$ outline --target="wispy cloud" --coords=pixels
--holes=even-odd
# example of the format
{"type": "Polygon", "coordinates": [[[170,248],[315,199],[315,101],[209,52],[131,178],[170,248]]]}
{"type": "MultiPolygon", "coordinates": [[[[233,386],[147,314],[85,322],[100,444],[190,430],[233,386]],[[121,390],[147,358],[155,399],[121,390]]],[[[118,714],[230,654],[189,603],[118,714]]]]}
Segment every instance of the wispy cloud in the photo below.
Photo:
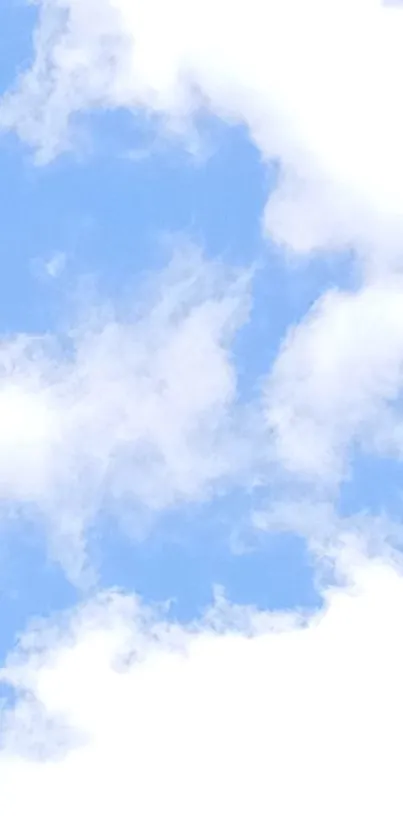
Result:
{"type": "Polygon", "coordinates": [[[221,263],[209,263],[193,248],[180,250],[160,277],[150,279],[145,299],[136,298],[123,314],[104,304],[82,311],[74,328],[58,336],[15,336],[0,345],[0,498],[4,507],[14,506],[44,522],[52,553],[61,561],[71,578],[79,579],[86,564],[86,531],[105,510],[122,522],[129,517],[134,525],[162,510],[210,497],[213,492],[245,486],[245,518],[256,501],[247,491],[255,484],[264,510],[265,491],[278,511],[283,501],[289,528],[299,532],[298,517],[315,522],[316,533],[304,533],[304,538],[318,540],[324,532],[322,513],[331,529],[337,506],[337,490],[349,473],[352,451],[358,447],[377,456],[402,456],[403,442],[400,397],[403,383],[402,294],[399,276],[372,282],[353,292],[331,291],[324,296],[301,323],[290,331],[260,392],[246,405],[238,399],[236,362],[232,355],[233,338],[250,313],[250,272],[232,270],[221,263]]]}
{"type": "Polygon", "coordinates": [[[182,502],[205,498],[216,485],[243,470],[245,454],[237,418],[237,384],[230,349],[234,333],[249,315],[249,273],[232,271],[219,264],[206,263],[194,249],[178,252],[161,276],[150,281],[149,302],[135,304],[122,315],[103,305],[80,315],[80,321],[65,336],[19,336],[3,341],[0,347],[0,498],[4,505],[15,504],[44,519],[55,550],[71,576],[79,575],[85,558],[85,527],[105,507],[119,515],[125,508],[133,517],[143,509],[154,512],[182,502]]]}
{"type": "MultiPolygon", "coordinates": [[[[401,277],[403,200],[401,96],[403,13],[376,0],[258,0],[234,3],[225,0],[39,0],[33,63],[0,102],[0,127],[16,131],[42,164],[75,145],[85,112],[118,108],[154,115],[158,128],[193,143],[198,113],[206,108],[230,123],[244,123],[263,160],[279,163],[279,178],[264,213],[264,230],[297,253],[348,246],[359,254],[364,283],[352,291],[331,290],[287,334],[276,360],[250,404],[240,403],[233,338],[249,316],[251,272],[208,261],[195,248],[179,248],[165,271],[149,280],[143,299],[84,307],[71,327],[56,335],[4,337],[0,344],[0,513],[15,508],[43,523],[50,550],[75,583],[86,579],[88,530],[105,513],[124,522],[197,501],[236,484],[248,495],[253,528],[291,530],[304,539],[313,559],[324,606],[313,615],[267,613],[230,604],[219,591],[211,611],[195,624],[178,626],[131,595],[109,590],[50,623],[31,625],[0,671],[0,680],[15,698],[0,714],[0,834],[5,836],[78,837],[240,839],[402,836],[401,777],[403,680],[400,671],[403,624],[402,527],[385,517],[342,516],[335,500],[355,449],[402,458],[403,296],[401,277]]],[[[55,279],[69,270],[63,254],[54,254],[46,272],[55,279]]]]}
{"type": "Polygon", "coordinates": [[[403,314],[403,298],[401,278],[397,276],[373,282],[354,292],[331,291],[318,301],[302,322],[290,330],[268,379],[266,389],[266,417],[275,456],[288,471],[318,487],[335,487],[348,472],[351,449],[355,445],[376,454],[402,455],[402,420],[400,400],[403,383],[403,335],[401,327],[403,314]]]}

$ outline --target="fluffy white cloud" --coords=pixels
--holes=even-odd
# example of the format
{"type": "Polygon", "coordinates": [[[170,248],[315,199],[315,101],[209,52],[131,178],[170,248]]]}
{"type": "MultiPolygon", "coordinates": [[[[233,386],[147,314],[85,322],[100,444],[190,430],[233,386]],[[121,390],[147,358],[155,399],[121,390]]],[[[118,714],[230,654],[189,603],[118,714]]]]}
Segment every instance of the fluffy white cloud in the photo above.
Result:
{"type": "Polygon", "coordinates": [[[132,517],[142,508],[154,511],[185,501],[204,498],[216,483],[241,471],[247,454],[237,426],[237,387],[230,351],[233,334],[249,314],[248,275],[227,270],[220,264],[206,264],[197,252],[189,250],[177,254],[168,268],[154,284],[154,302],[135,307],[121,316],[101,308],[88,314],[73,331],[58,340],[40,336],[3,340],[0,346],[0,501],[4,504],[15,503],[44,517],[56,550],[72,576],[81,570],[84,527],[106,504],[111,513],[129,509],[132,517]],[[71,556],[76,556],[77,567],[72,566],[71,556]]]}
{"type": "Polygon", "coordinates": [[[265,220],[269,233],[299,250],[352,244],[388,259],[402,253],[401,228],[403,213],[403,180],[401,158],[403,143],[403,120],[401,102],[403,11],[374,0],[253,0],[234,4],[226,0],[57,0],[36,0],[39,10],[33,66],[18,79],[15,89],[3,97],[0,113],[2,127],[16,129],[22,139],[33,145],[43,161],[67,147],[74,133],[75,115],[84,110],[115,107],[140,108],[160,116],[175,130],[185,130],[200,106],[207,106],[227,120],[246,124],[264,159],[276,159],[282,164],[279,184],[268,204],[265,220]]]}
{"type": "Polygon", "coordinates": [[[250,610],[234,610],[223,602],[203,625],[189,629],[172,626],[147,614],[134,599],[116,594],[103,597],[78,612],[63,628],[41,628],[25,636],[22,652],[8,662],[2,676],[17,689],[17,706],[2,717],[3,748],[0,755],[0,831],[10,839],[33,836],[83,839],[88,836],[153,839],[157,837],[268,837],[288,839],[297,835],[353,839],[357,836],[393,839],[402,836],[401,767],[403,749],[401,643],[403,628],[403,581],[400,573],[375,558],[372,565],[350,551],[349,561],[356,567],[349,589],[328,591],[323,611],[309,619],[258,614],[250,610]]]}
{"type": "Polygon", "coordinates": [[[375,452],[401,456],[403,452],[403,429],[400,400],[403,383],[403,289],[400,277],[392,277],[380,283],[374,282],[354,292],[331,291],[319,301],[301,324],[292,329],[285,341],[268,380],[265,394],[267,423],[272,436],[274,455],[285,468],[304,479],[330,485],[337,483],[348,468],[348,456],[353,445],[357,444],[375,452]]]}
{"type": "MultiPolygon", "coordinates": [[[[169,0],[38,0],[39,13],[33,66],[18,79],[14,90],[4,96],[0,109],[2,127],[15,129],[45,160],[67,147],[74,136],[77,115],[85,110],[120,107],[156,114],[172,130],[186,133],[200,108],[208,107],[230,122],[245,122],[265,161],[276,159],[280,165],[279,183],[270,198],[264,215],[269,232],[298,250],[349,244],[361,249],[385,278],[387,263],[401,257],[403,208],[403,123],[399,86],[402,69],[403,10],[374,0],[254,0],[232,4],[225,0],[169,0]]],[[[398,280],[386,280],[383,291],[375,281],[372,287],[350,295],[331,293],[289,338],[274,369],[267,390],[267,420],[275,450],[273,456],[296,475],[336,483],[345,472],[349,447],[358,441],[381,450],[402,452],[401,420],[388,407],[401,393],[401,296],[398,280]]],[[[192,468],[185,468],[182,450],[182,474],[175,465],[174,493],[213,465],[203,450],[192,468]]],[[[91,433],[96,441],[104,434],[105,418],[91,433]]],[[[154,470],[151,466],[152,493],[155,498],[154,470]]],[[[170,493],[172,483],[159,481],[170,493]]]]}

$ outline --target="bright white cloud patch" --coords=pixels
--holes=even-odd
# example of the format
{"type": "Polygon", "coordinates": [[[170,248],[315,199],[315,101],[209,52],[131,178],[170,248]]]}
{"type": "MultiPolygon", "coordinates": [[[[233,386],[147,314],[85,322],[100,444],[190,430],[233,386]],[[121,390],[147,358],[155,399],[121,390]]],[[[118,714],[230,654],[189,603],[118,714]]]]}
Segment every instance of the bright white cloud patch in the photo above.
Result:
{"type": "Polygon", "coordinates": [[[403,169],[400,163],[403,145],[403,119],[401,101],[403,11],[372,0],[254,0],[234,4],[226,0],[135,0],[37,0],[40,16],[35,38],[34,66],[19,78],[16,88],[3,99],[0,116],[3,127],[16,129],[22,138],[34,146],[44,161],[68,146],[75,115],[82,110],[113,107],[142,108],[163,116],[175,129],[184,128],[202,103],[229,121],[245,123],[265,159],[277,158],[282,165],[279,185],[266,208],[266,224],[270,233],[298,250],[351,244],[389,258],[401,254],[401,227],[403,216],[403,169]]]}
{"type": "MultiPolygon", "coordinates": [[[[17,80],[15,89],[5,94],[0,109],[0,121],[34,147],[43,162],[70,145],[79,112],[120,107],[156,114],[172,129],[186,132],[199,109],[207,107],[230,122],[244,122],[265,160],[280,161],[279,181],[264,212],[269,233],[297,250],[352,245],[372,259],[371,270],[387,278],[389,265],[402,257],[403,185],[403,121],[400,91],[402,72],[403,10],[374,0],[254,0],[250,2],[162,0],[40,0],[33,66],[17,80]]],[[[331,293],[289,338],[270,376],[266,397],[267,425],[274,448],[274,459],[297,475],[336,484],[347,469],[349,448],[357,442],[380,451],[402,451],[401,420],[391,405],[399,397],[401,386],[401,297],[398,280],[386,280],[383,290],[378,283],[353,295],[331,293]]],[[[186,466],[187,450],[178,440],[189,436],[183,412],[183,425],[170,420],[173,436],[167,444],[167,431],[157,430],[158,444],[149,451],[162,451],[168,481],[155,480],[154,453],[146,470],[153,489],[149,493],[145,477],[140,495],[158,497],[157,485],[173,495],[192,492],[191,484],[203,486],[216,460],[203,450],[186,466]]],[[[186,393],[190,404],[195,398],[195,381],[200,400],[211,398],[203,388],[202,363],[196,376],[188,369],[186,393]]],[[[107,418],[91,420],[91,437],[97,442],[123,423],[107,418]]],[[[98,451],[111,452],[115,444],[96,443],[98,451]]],[[[141,460],[138,449],[130,468],[136,471],[141,460]]],[[[186,357],[179,341],[175,357],[186,357]]],[[[135,417],[141,439],[141,418],[135,417]]]]}
{"type": "Polygon", "coordinates": [[[148,309],[138,306],[121,318],[103,310],[92,312],[67,338],[67,351],[60,342],[44,337],[5,339],[0,347],[0,499],[5,503],[14,502],[43,515],[70,574],[79,571],[84,526],[106,505],[111,512],[129,509],[132,515],[142,507],[152,511],[207,495],[216,482],[241,471],[246,453],[237,425],[236,378],[229,352],[234,333],[248,315],[248,277],[205,262],[195,253],[179,254],[159,280],[156,300],[148,309]],[[78,568],[71,567],[71,556],[77,557],[78,568]]]}
{"type": "Polygon", "coordinates": [[[347,468],[350,447],[356,443],[376,453],[403,455],[403,430],[400,399],[403,385],[403,292],[400,277],[392,277],[382,283],[373,283],[354,293],[347,293],[334,290],[325,295],[302,322],[290,331],[271,372],[265,394],[267,424],[272,436],[275,455],[286,469],[312,482],[336,484],[347,468]]]}
{"type": "Polygon", "coordinates": [[[0,831],[10,839],[28,835],[83,839],[88,836],[153,839],[169,836],[219,839],[223,836],[286,839],[302,834],[313,839],[366,836],[400,839],[402,832],[401,781],[403,748],[401,646],[403,627],[403,580],[398,573],[384,565],[362,564],[351,590],[330,592],[323,612],[303,626],[296,617],[287,621],[251,612],[233,614],[226,608],[220,632],[204,626],[189,631],[153,621],[131,598],[115,595],[80,610],[69,627],[56,634],[45,630],[24,640],[28,651],[7,666],[4,675],[21,692],[15,711],[3,716],[3,750],[0,757],[0,831]]]}
{"type": "MultiPolygon", "coordinates": [[[[322,488],[334,487],[346,474],[353,446],[402,457],[403,290],[397,271],[403,255],[403,121],[401,101],[403,9],[375,0],[104,0],[39,0],[33,63],[0,102],[0,127],[15,130],[44,163],[76,142],[79,113],[119,108],[158,116],[159,126],[187,138],[205,107],[231,123],[245,123],[264,160],[279,162],[279,181],[265,208],[265,230],[297,251],[352,246],[367,258],[366,285],[353,292],[330,291],[289,333],[255,403],[240,405],[231,344],[249,309],[249,276],[206,261],[192,251],[179,254],[150,291],[154,301],[120,312],[102,306],[87,313],[67,335],[5,338],[0,342],[0,503],[42,519],[54,553],[74,581],[84,579],[87,527],[105,512],[125,520],[208,496],[225,482],[259,483],[261,510],[251,517],[259,529],[286,528],[302,535],[321,568],[336,570],[346,587],[323,591],[324,609],[313,616],[277,615],[232,606],[221,599],[200,624],[181,628],[157,616],[128,594],[103,594],[59,622],[28,632],[0,674],[1,681],[16,690],[16,705],[0,713],[0,834],[8,839],[90,837],[208,839],[324,839],[401,839],[403,828],[401,797],[403,749],[401,646],[403,623],[402,528],[386,518],[341,520],[322,488]]],[[[66,270],[65,256],[56,252],[45,269],[55,279],[66,270]]]]}

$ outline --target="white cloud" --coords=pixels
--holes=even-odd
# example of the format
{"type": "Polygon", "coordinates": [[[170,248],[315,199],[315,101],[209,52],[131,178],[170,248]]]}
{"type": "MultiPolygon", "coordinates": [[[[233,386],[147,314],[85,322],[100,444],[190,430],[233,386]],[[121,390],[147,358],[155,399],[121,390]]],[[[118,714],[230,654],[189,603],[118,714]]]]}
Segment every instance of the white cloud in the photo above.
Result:
{"type": "Polygon", "coordinates": [[[403,10],[387,8],[378,0],[254,0],[234,4],[226,0],[169,0],[37,0],[40,15],[35,40],[35,58],[31,69],[20,77],[14,90],[3,98],[0,120],[4,128],[13,128],[46,160],[68,146],[74,132],[74,118],[79,111],[111,107],[140,108],[162,116],[174,129],[185,130],[201,103],[231,122],[245,122],[263,157],[281,161],[281,180],[266,209],[266,224],[270,233],[297,249],[354,245],[389,258],[401,254],[401,226],[403,215],[403,179],[401,161],[403,134],[401,98],[403,10]]]}
{"type": "MultiPolygon", "coordinates": [[[[388,263],[402,256],[403,184],[403,122],[399,88],[402,69],[403,9],[389,9],[377,0],[254,0],[232,4],[225,0],[186,1],[138,0],[38,0],[39,15],[33,65],[3,99],[0,111],[2,126],[15,129],[45,161],[70,145],[80,112],[123,107],[159,115],[166,126],[186,133],[200,106],[208,107],[230,122],[245,122],[264,159],[280,161],[280,179],[268,202],[265,217],[269,233],[298,250],[351,244],[371,258],[371,270],[379,266],[378,277],[388,277],[388,263]]],[[[331,293],[288,340],[270,378],[267,396],[267,420],[274,445],[274,458],[296,475],[335,484],[346,473],[350,448],[357,442],[383,452],[403,451],[402,423],[388,404],[399,396],[401,385],[401,297],[398,280],[386,280],[383,291],[378,284],[351,295],[331,293]]],[[[194,476],[212,463],[202,452],[194,476]]],[[[194,470],[187,469],[186,480],[190,481],[194,470]]]]}
{"type": "Polygon", "coordinates": [[[129,510],[132,517],[143,508],[154,512],[181,502],[204,498],[217,483],[242,471],[246,451],[237,426],[237,386],[229,349],[235,332],[248,315],[248,276],[216,264],[207,264],[194,250],[178,253],[166,271],[154,283],[154,302],[125,312],[122,317],[101,308],[87,314],[71,334],[52,340],[46,336],[4,339],[0,347],[0,501],[4,504],[14,503],[44,518],[56,550],[72,576],[80,570],[85,525],[106,505],[111,513],[129,510]],[[71,557],[75,555],[78,566],[73,568],[71,557]]]}
{"type": "Polygon", "coordinates": [[[400,277],[393,277],[380,283],[375,282],[355,292],[332,291],[326,294],[299,325],[292,329],[286,339],[267,382],[265,395],[267,424],[270,431],[275,457],[292,473],[317,484],[335,485],[346,472],[352,445],[357,444],[376,453],[403,455],[403,427],[399,404],[403,383],[403,292],[400,277]]]}
{"type": "Polygon", "coordinates": [[[351,589],[328,592],[323,612],[308,621],[273,616],[223,608],[220,631],[214,630],[214,622],[188,630],[159,622],[130,597],[114,594],[82,608],[62,630],[43,629],[27,635],[22,656],[10,660],[3,675],[15,686],[19,695],[15,711],[2,716],[3,748],[0,757],[0,831],[10,839],[33,836],[83,839],[88,836],[153,837],[271,837],[286,839],[301,835],[314,839],[363,836],[392,839],[402,836],[401,757],[403,751],[401,645],[403,626],[403,580],[399,573],[378,560],[368,566],[364,557],[349,557],[357,568],[351,589]]]}
{"type": "Polygon", "coordinates": [[[58,279],[62,275],[66,268],[67,258],[66,254],[62,252],[56,252],[46,261],[44,266],[46,275],[53,280],[58,279]]]}

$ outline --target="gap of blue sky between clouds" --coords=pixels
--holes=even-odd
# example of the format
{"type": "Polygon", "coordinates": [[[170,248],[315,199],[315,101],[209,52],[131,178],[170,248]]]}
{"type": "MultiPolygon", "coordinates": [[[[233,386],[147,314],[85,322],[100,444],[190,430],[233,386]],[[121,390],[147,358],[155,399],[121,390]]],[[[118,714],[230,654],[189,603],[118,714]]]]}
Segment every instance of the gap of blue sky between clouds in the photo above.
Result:
{"type": "MultiPolygon", "coordinates": [[[[40,332],[57,327],[64,306],[88,304],[87,295],[95,282],[99,297],[99,287],[106,283],[105,290],[114,307],[120,295],[127,305],[128,288],[134,272],[151,260],[159,234],[183,228],[188,218],[188,231],[202,237],[207,261],[202,271],[209,272],[208,258],[220,251],[232,256],[235,242],[240,256],[258,260],[258,267],[253,269],[255,276],[251,307],[240,333],[231,337],[231,353],[235,353],[233,370],[228,356],[226,376],[234,376],[231,411],[241,409],[232,429],[233,442],[223,444],[242,451],[243,465],[229,465],[227,448],[221,467],[201,479],[201,489],[196,485],[189,490],[192,497],[202,499],[206,481],[220,479],[228,472],[233,480],[233,469],[240,472],[249,485],[249,500],[245,506],[245,529],[255,503],[272,504],[273,492],[278,494],[282,505],[284,493],[291,492],[292,504],[305,485],[312,494],[313,503],[324,494],[325,500],[334,503],[341,486],[345,514],[358,512],[362,504],[371,507],[371,514],[384,513],[382,506],[367,500],[366,482],[359,480],[360,469],[354,471],[357,493],[349,494],[352,476],[346,459],[357,443],[357,434],[362,436],[358,446],[371,447],[375,456],[399,449],[394,418],[384,408],[385,400],[393,402],[399,390],[400,341],[386,347],[384,354],[377,362],[380,372],[373,377],[374,363],[368,369],[370,392],[361,371],[361,358],[356,358],[358,381],[344,385],[342,377],[353,355],[356,330],[367,301],[384,304],[400,303],[400,293],[389,268],[399,250],[394,238],[389,236],[395,225],[393,216],[398,208],[391,192],[384,196],[385,206],[376,206],[377,178],[369,184],[357,181],[353,189],[371,188],[372,211],[383,214],[379,226],[383,239],[370,241],[373,231],[373,222],[359,202],[354,204],[354,216],[340,227],[339,208],[348,204],[348,180],[327,213],[326,228],[322,228],[314,203],[307,215],[305,200],[329,201],[318,181],[311,162],[308,167],[300,150],[312,143],[317,153],[321,151],[312,133],[300,133],[301,126],[295,121],[294,149],[287,147],[286,125],[280,121],[282,133],[268,141],[276,106],[276,90],[268,84],[267,92],[261,89],[252,110],[243,96],[241,78],[234,74],[227,90],[216,91],[214,81],[206,76],[202,50],[198,54],[189,80],[200,93],[204,114],[210,110],[235,124],[226,133],[219,122],[202,121],[191,124],[186,117],[187,107],[194,109],[192,85],[188,90],[178,74],[183,60],[182,45],[176,42],[177,54],[170,50],[164,56],[164,62],[171,62],[167,80],[158,74],[152,75],[155,92],[162,85],[155,103],[156,121],[141,122],[141,107],[146,103],[153,111],[152,99],[147,103],[147,73],[154,74],[153,63],[134,65],[129,72],[138,72],[123,85],[121,58],[130,65],[130,40],[138,25],[136,55],[149,43],[151,63],[153,42],[152,17],[141,19],[126,17],[129,7],[122,1],[117,15],[105,1],[100,7],[99,25],[89,30],[86,8],[90,11],[91,5],[71,3],[62,8],[56,3],[38,4],[37,10],[17,8],[1,12],[11,35],[3,60],[3,79],[9,90],[3,100],[1,114],[4,128],[13,129],[35,149],[38,162],[45,163],[67,149],[69,157],[51,164],[49,172],[32,168],[23,151],[13,145],[9,134],[5,134],[3,155],[13,166],[6,166],[4,174],[9,180],[9,191],[14,195],[15,221],[10,221],[10,212],[4,215],[10,231],[6,241],[18,230],[18,241],[22,238],[16,220],[23,199],[42,207],[40,213],[28,212],[22,235],[26,237],[23,260],[18,264],[9,257],[9,268],[21,285],[21,292],[18,297],[6,292],[5,298],[10,316],[5,316],[4,327],[10,333],[10,324],[15,320],[31,333],[40,324],[40,332]],[[291,248],[305,252],[317,247],[342,244],[348,246],[347,257],[316,258],[290,263],[291,248]],[[348,292],[330,292],[288,338],[275,362],[280,345],[290,323],[301,317],[316,294],[335,282],[348,292]],[[272,197],[264,213],[269,232],[289,246],[288,252],[259,241],[259,217],[263,212],[264,189],[271,189],[272,197]],[[327,328],[337,328],[338,308],[345,340],[348,321],[344,314],[351,319],[351,344],[343,355],[341,346],[327,349],[327,328]],[[153,205],[164,209],[158,216],[152,216],[144,223],[145,196],[150,197],[150,170],[160,183],[161,175],[167,178],[161,187],[153,186],[153,205]],[[351,248],[360,254],[362,272],[373,283],[368,290],[356,290],[358,268],[352,270],[348,259],[351,248]],[[42,234],[52,217],[51,208],[61,195],[64,209],[68,200],[72,204],[68,214],[52,214],[64,221],[46,237],[42,234]],[[216,208],[218,200],[237,208],[232,227],[222,227],[222,220],[229,214],[216,208]],[[137,191],[140,178],[145,178],[141,194],[131,200],[126,188],[130,166],[137,191]],[[74,73],[79,77],[86,48],[90,50],[94,63],[90,59],[82,88],[77,88],[74,73]],[[66,292],[43,289],[43,276],[62,283],[70,276],[66,292]],[[117,116],[82,118],[86,110],[93,111],[116,107],[117,116]],[[388,295],[379,287],[378,274],[382,272],[382,258],[389,269],[388,295]],[[288,218],[293,219],[299,201],[301,206],[293,231],[281,226],[284,212],[288,207],[288,218]],[[79,219],[74,199],[81,189],[88,202],[79,219]],[[105,49],[116,59],[105,70],[106,75],[98,76],[105,49]],[[113,213],[101,216],[100,183],[113,213]],[[252,143],[239,136],[235,123],[246,124],[252,143]],[[302,232],[301,217],[316,225],[315,232],[302,232]],[[106,249],[104,236],[100,237],[100,226],[113,228],[106,249]],[[257,435],[261,463],[256,463],[252,435],[257,435]],[[18,305],[18,299],[24,300],[24,293],[36,302],[36,306],[18,305]],[[123,108],[132,109],[138,105],[136,118],[123,116],[123,108]],[[32,26],[37,27],[34,49],[28,46],[32,26]],[[321,405],[316,396],[324,393],[328,383],[332,387],[321,405]],[[41,228],[33,229],[31,218],[44,218],[41,228]],[[21,69],[14,90],[11,78],[16,67],[21,69]],[[228,203],[228,186],[230,177],[235,199],[228,203]],[[119,208],[120,220],[113,225],[114,205],[119,208]],[[137,238],[135,247],[129,244],[132,229],[136,231],[137,238]],[[235,223],[239,224],[242,212],[242,235],[236,235],[235,223]],[[239,104],[228,109],[229,101],[233,102],[238,88],[239,104]],[[202,196],[191,208],[188,195],[202,196]],[[261,446],[259,435],[263,433],[266,426],[266,445],[261,446]],[[297,175],[300,181],[299,189],[288,192],[290,184],[297,185],[297,175]],[[216,185],[217,174],[222,177],[221,193],[216,185]],[[317,181],[318,194],[312,194],[313,178],[317,181]],[[222,146],[220,167],[213,170],[222,146]],[[174,194],[177,208],[174,215],[171,198],[174,194]],[[117,177],[122,180],[111,195],[117,177]],[[78,133],[69,129],[82,123],[78,133]],[[260,151],[260,163],[252,144],[260,151]],[[382,230],[387,218],[390,230],[382,230]],[[98,87],[102,78],[105,84],[104,90],[98,87]],[[180,182],[183,172],[187,173],[182,186],[180,182]],[[339,230],[335,237],[329,226],[339,230]],[[89,146],[84,137],[94,138],[89,146]],[[209,169],[212,180],[207,189],[209,169]],[[323,350],[318,351],[323,334],[323,350]],[[122,227],[128,230],[122,240],[122,227]],[[135,149],[139,137],[142,147],[135,149]],[[300,377],[303,384],[300,398],[300,377]],[[81,58],[76,50],[80,44],[81,58]],[[165,160],[170,161],[164,172],[165,160]],[[278,165],[273,169],[273,157],[278,165]],[[228,165],[228,175],[222,175],[228,165]],[[298,290],[290,290],[292,283],[298,290]],[[273,363],[272,374],[267,373],[273,363]],[[239,423],[246,423],[241,431],[239,423]],[[199,212],[204,205],[206,212],[199,212]],[[19,192],[12,188],[17,184],[19,192]],[[322,372],[323,360],[327,360],[322,372]]],[[[62,475],[66,467],[75,482],[77,467],[71,468],[72,458],[82,458],[76,451],[76,443],[68,444],[65,451],[57,443],[57,451],[65,464],[48,479],[43,458],[54,457],[55,440],[51,444],[52,455],[42,453],[38,446],[47,447],[51,434],[61,435],[64,441],[70,432],[61,431],[55,417],[59,409],[66,415],[63,391],[75,390],[68,377],[82,377],[81,369],[71,372],[62,356],[65,339],[71,339],[66,333],[55,349],[46,347],[42,338],[36,336],[34,343],[40,347],[38,356],[32,361],[31,338],[24,347],[17,335],[4,345],[4,386],[6,397],[5,410],[20,411],[29,405],[31,410],[39,410],[32,436],[13,427],[17,447],[34,445],[41,471],[41,487],[33,486],[30,476],[25,480],[5,479],[4,494],[6,506],[10,500],[29,512],[29,505],[38,507],[40,516],[49,519],[47,492],[58,498],[58,485],[64,499],[75,495],[62,475]],[[10,364],[18,367],[18,389],[14,388],[15,369],[9,374],[10,364]],[[32,401],[39,394],[39,406],[32,401]]],[[[102,477],[96,478],[88,498],[86,489],[78,504],[80,511],[68,507],[61,525],[61,538],[51,530],[51,549],[74,576],[88,562],[85,528],[102,509],[109,489],[103,488],[105,465],[98,464],[102,477]],[[66,559],[70,552],[74,559],[66,559]]],[[[345,176],[350,175],[356,149],[351,142],[351,161],[345,149],[342,157],[323,157],[323,166],[334,166],[333,172],[328,168],[328,185],[330,190],[329,173],[337,179],[340,166],[345,166],[345,176]]],[[[368,44],[363,45],[363,61],[367,60],[367,49],[376,35],[376,5],[369,14],[368,44]]],[[[272,4],[267,12],[281,36],[287,17],[272,4]]],[[[338,11],[329,3],[328,16],[339,28],[343,25],[344,15],[350,14],[342,3],[338,11]]],[[[284,95],[284,107],[289,107],[294,119],[299,118],[291,88],[279,87],[284,95]]],[[[383,459],[381,467],[393,492],[398,482],[398,472],[392,466],[385,471],[383,459]]],[[[361,7],[358,2],[351,8],[351,32],[360,25],[361,7]]],[[[388,19],[383,16],[378,21],[382,26],[383,46],[390,35],[388,19]]],[[[144,487],[139,494],[140,500],[158,508],[162,500],[151,500],[144,487]]],[[[183,20],[191,44],[195,36],[194,24],[185,15],[183,20]]],[[[224,56],[224,64],[216,66],[215,72],[223,74],[226,61],[229,69],[233,57],[230,49],[224,56]]],[[[111,324],[104,322],[97,336],[89,341],[104,341],[111,324]]],[[[334,83],[333,54],[329,54],[325,75],[334,83]]],[[[235,18],[234,43],[241,36],[242,15],[235,18]]],[[[245,84],[252,91],[257,79],[245,68],[245,84]]],[[[86,400],[93,399],[93,383],[90,379],[84,395],[77,397],[86,400]]],[[[323,38],[329,37],[328,22],[319,16],[317,23],[323,30],[323,38]]],[[[306,100],[310,107],[315,103],[317,92],[312,84],[306,100]]],[[[12,476],[16,465],[8,453],[4,467],[12,476]]],[[[368,307],[368,327],[364,326],[364,342],[374,328],[368,307]]],[[[73,407],[74,419],[80,429],[83,409],[73,407]]],[[[390,80],[395,58],[392,54],[391,65],[385,68],[385,80],[390,80]]],[[[77,357],[74,364],[81,364],[82,350],[73,344],[73,352],[77,357]]],[[[108,447],[108,454],[123,445],[120,439],[108,447]]],[[[169,494],[168,506],[175,501],[176,482],[169,494]]],[[[272,59],[283,70],[282,58],[277,52],[272,59]]],[[[223,419],[226,434],[235,417],[223,419]]],[[[187,479],[178,476],[180,497],[187,479]]],[[[203,27],[208,23],[211,8],[206,5],[203,27]]],[[[97,461],[105,457],[102,446],[96,453],[97,461]]],[[[14,444],[13,436],[7,439],[8,452],[14,444]]],[[[309,3],[308,9],[317,12],[317,4],[309,3]]],[[[225,513],[227,520],[231,515],[231,502],[225,513]]],[[[184,7],[178,3],[176,11],[183,13],[184,7]]],[[[112,315],[113,330],[124,328],[116,325],[112,315]]],[[[221,353],[220,336],[216,352],[221,353]]],[[[220,457],[216,450],[214,456],[217,463],[220,457]]],[[[303,71],[311,73],[308,63],[303,71]]],[[[223,404],[227,407],[224,387],[223,404]]],[[[96,369],[89,375],[98,376],[96,369]]],[[[215,396],[212,403],[216,410],[215,396]]]]}
{"type": "Polygon", "coordinates": [[[1,672],[0,831],[12,839],[32,835],[145,837],[176,836],[290,839],[293,835],[400,838],[403,827],[400,800],[403,683],[400,665],[402,594],[401,466],[403,453],[402,117],[400,105],[403,23],[401,5],[368,0],[253,0],[243,3],[146,0],[39,0],[32,6],[1,9],[0,175],[5,197],[0,208],[2,277],[0,329],[1,672]]]}

